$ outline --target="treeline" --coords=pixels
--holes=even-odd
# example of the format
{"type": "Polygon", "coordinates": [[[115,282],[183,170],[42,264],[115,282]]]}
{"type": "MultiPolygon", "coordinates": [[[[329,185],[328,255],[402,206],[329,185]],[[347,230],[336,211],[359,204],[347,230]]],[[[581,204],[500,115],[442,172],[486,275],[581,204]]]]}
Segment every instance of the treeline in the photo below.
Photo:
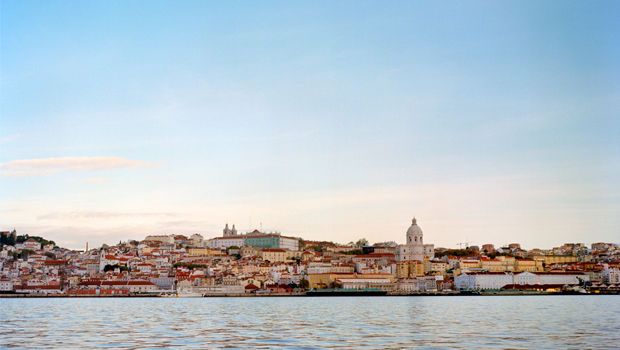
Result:
{"type": "Polygon", "coordinates": [[[343,252],[343,254],[348,255],[364,255],[363,250],[359,249],[355,249],[357,250],[346,251],[348,252],[343,252]]]}
{"type": "Polygon", "coordinates": [[[204,264],[200,264],[182,263],[175,263],[173,266],[176,268],[180,267],[184,267],[190,269],[202,268],[206,268],[208,266],[204,264]]]}
{"type": "Polygon", "coordinates": [[[104,272],[116,270],[114,269],[119,268],[121,272],[122,271],[130,271],[130,270],[127,266],[123,265],[116,265],[118,264],[113,265],[107,264],[104,268],[104,272]]]}
{"type": "MultiPolygon", "coordinates": [[[[444,256],[457,256],[457,257],[474,255],[481,254],[478,251],[469,249],[457,249],[453,250],[448,250],[441,252],[436,252],[435,255],[436,258],[440,258],[444,256]]],[[[520,257],[507,252],[494,252],[492,253],[484,254],[489,258],[493,259],[499,256],[504,256],[513,257],[517,259],[523,259],[520,257]]]]}
{"type": "Polygon", "coordinates": [[[458,256],[456,257],[474,255],[478,254],[478,252],[474,250],[470,249],[456,249],[454,250],[448,250],[441,252],[435,252],[435,256],[436,258],[440,258],[444,256],[458,256]]]}
{"type": "Polygon", "coordinates": [[[0,246],[9,245],[13,245],[13,246],[17,244],[22,243],[31,238],[38,242],[42,244],[42,246],[50,244],[56,247],[55,241],[47,240],[38,236],[31,236],[27,234],[14,236],[10,234],[8,235],[2,234],[0,237],[0,246]]]}

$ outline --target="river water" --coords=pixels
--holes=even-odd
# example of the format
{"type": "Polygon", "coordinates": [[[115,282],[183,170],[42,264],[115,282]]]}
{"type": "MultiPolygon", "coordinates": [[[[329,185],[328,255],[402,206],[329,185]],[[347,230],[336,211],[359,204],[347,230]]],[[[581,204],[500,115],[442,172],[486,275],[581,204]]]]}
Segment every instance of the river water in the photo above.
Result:
{"type": "Polygon", "coordinates": [[[291,297],[235,298],[43,298],[0,299],[1,324],[0,347],[28,349],[220,349],[445,349],[620,349],[620,296],[609,295],[567,296],[466,296],[434,297],[323,297],[315,298],[291,297]]]}

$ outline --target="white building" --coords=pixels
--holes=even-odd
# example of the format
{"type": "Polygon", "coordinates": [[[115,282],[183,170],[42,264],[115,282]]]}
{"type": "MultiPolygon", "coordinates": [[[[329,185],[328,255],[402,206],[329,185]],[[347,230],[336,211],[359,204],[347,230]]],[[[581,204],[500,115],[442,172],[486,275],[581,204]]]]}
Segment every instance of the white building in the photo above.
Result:
{"type": "Polygon", "coordinates": [[[210,249],[226,249],[229,247],[234,246],[241,247],[245,245],[245,237],[241,235],[237,236],[233,236],[221,237],[212,238],[210,241],[210,249]]]}
{"type": "Polygon", "coordinates": [[[280,236],[280,249],[287,249],[291,251],[299,251],[299,240],[296,238],[292,237],[280,236]]]}
{"type": "Polygon", "coordinates": [[[13,282],[7,279],[8,280],[2,279],[4,280],[0,280],[0,291],[12,291],[13,289],[13,282]]]}
{"type": "Polygon", "coordinates": [[[395,290],[401,292],[413,292],[436,291],[437,289],[436,284],[439,276],[431,275],[433,276],[420,276],[405,278],[396,283],[396,287],[395,290]]]}
{"type": "Polygon", "coordinates": [[[416,260],[423,261],[426,259],[434,259],[434,244],[423,244],[423,233],[421,229],[417,224],[417,220],[413,217],[412,224],[407,231],[406,238],[406,244],[400,245],[396,248],[396,261],[416,260]]]}
{"type": "Polygon", "coordinates": [[[619,284],[620,282],[620,269],[616,268],[606,268],[606,269],[602,271],[602,278],[604,283],[611,284],[619,284]]]}
{"type": "Polygon", "coordinates": [[[371,289],[390,290],[394,290],[394,284],[387,278],[378,277],[376,278],[337,278],[336,282],[340,283],[343,289],[353,289],[357,290],[362,289],[371,289]]]}
{"type": "Polygon", "coordinates": [[[548,273],[538,272],[523,272],[515,274],[508,272],[483,272],[479,273],[464,273],[454,278],[455,287],[459,290],[466,289],[500,289],[505,286],[510,284],[521,285],[574,285],[579,284],[579,279],[586,281],[590,280],[586,274],[577,272],[548,273]]]}

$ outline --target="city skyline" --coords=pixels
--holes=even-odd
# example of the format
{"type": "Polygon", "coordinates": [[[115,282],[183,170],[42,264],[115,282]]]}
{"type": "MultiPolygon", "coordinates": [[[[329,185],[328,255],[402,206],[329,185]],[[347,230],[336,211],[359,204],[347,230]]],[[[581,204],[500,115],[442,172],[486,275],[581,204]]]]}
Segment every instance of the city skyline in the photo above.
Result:
{"type": "Polygon", "coordinates": [[[364,238],[372,242],[400,242],[415,215],[429,243],[450,249],[467,240],[474,245],[516,243],[529,248],[549,248],[566,243],[614,242],[620,237],[620,75],[620,6],[617,2],[473,3],[379,2],[226,4],[195,2],[128,3],[3,1],[1,5],[0,229],[44,237],[74,249],[161,234],[220,236],[226,222],[243,232],[260,228],[290,236],[344,243],[364,238]]]}

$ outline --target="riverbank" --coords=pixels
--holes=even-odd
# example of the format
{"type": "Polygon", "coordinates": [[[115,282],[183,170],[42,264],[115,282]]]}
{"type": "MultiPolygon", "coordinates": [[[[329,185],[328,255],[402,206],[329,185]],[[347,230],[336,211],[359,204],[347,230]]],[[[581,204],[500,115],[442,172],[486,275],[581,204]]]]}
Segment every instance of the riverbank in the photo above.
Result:
{"type": "MultiPolygon", "coordinates": [[[[532,292],[525,291],[515,292],[486,292],[471,294],[473,293],[463,293],[455,291],[451,292],[426,292],[404,293],[388,293],[382,296],[395,297],[418,296],[505,296],[550,295],[581,295],[585,296],[592,295],[620,295],[618,292],[610,293],[553,293],[532,291],[532,292]]],[[[159,297],[159,294],[28,294],[14,293],[12,294],[0,294],[0,298],[150,298],[159,297]]],[[[206,294],[202,297],[211,298],[219,298],[223,297],[240,298],[257,297],[261,298],[278,297],[311,297],[306,292],[301,293],[282,293],[260,294],[206,294]]],[[[341,296],[375,296],[361,293],[359,294],[347,294],[341,296]]],[[[338,297],[341,295],[333,294],[325,295],[323,297],[338,297]]]]}

